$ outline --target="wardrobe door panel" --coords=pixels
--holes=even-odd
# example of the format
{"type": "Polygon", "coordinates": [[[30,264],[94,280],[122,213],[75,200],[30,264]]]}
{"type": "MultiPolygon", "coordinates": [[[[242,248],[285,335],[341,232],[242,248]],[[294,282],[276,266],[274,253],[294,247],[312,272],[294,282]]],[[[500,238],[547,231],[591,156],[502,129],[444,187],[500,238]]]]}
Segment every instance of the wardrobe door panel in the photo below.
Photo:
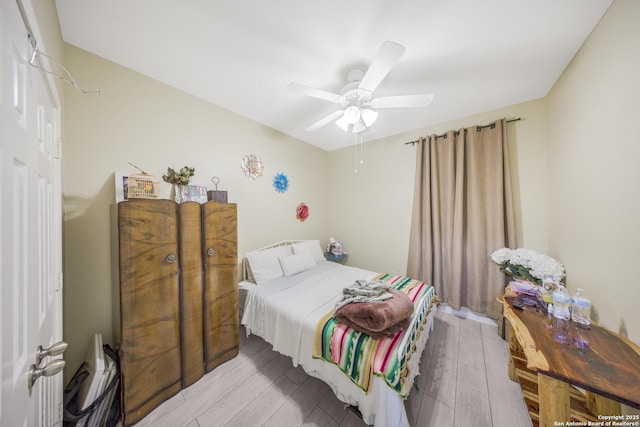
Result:
{"type": "Polygon", "coordinates": [[[237,206],[232,204],[208,202],[203,205],[204,260],[205,270],[204,290],[205,340],[205,354],[206,372],[210,371],[220,364],[238,355],[239,334],[238,299],[237,226],[237,206]]]}
{"type": "Polygon", "coordinates": [[[202,227],[201,204],[190,201],[179,204],[179,241],[180,251],[181,297],[182,362],[182,387],[185,388],[194,383],[204,375],[203,308],[203,278],[202,249],[202,227]]]}
{"type": "Polygon", "coordinates": [[[180,328],[178,239],[177,234],[177,205],[172,201],[134,199],[118,204],[118,228],[119,232],[121,337],[120,352],[123,395],[123,422],[126,427],[136,423],[161,403],[181,390],[181,349],[180,328]]]}

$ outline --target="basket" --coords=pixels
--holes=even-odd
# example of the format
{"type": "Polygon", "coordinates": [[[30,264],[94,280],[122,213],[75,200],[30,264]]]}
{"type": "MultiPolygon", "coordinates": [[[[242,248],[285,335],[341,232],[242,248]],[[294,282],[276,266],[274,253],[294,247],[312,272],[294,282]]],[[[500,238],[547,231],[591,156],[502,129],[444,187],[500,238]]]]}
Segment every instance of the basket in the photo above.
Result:
{"type": "Polygon", "coordinates": [[[144,173],[142,174],[133,174],[128,176],[128,198],[158,199],[160,195],[160,181],[155,176],[144,173]]]}
{"type": "Polygon", "coordinates": [[[102,393],[89,406],[82,410],[78,409],[78,393],[82,384],[87,378],[90,375],[86,368],[86,363],[83,363],[74,375],[64,390],[63,396],[64,400],[64,427],[114,427],[120,419],[120,377],[119,360],[117,354],[108,344],[103,346],[105,354],[115,362],[116,373],[102,393]]]}

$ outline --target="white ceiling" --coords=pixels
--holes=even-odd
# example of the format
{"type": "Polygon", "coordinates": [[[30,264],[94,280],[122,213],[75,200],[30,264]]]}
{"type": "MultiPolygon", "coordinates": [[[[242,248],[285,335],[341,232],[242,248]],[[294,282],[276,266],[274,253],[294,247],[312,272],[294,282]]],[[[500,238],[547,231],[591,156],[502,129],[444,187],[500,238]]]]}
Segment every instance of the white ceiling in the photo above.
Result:
{"type": "MultiPolygon", "coordinates": [[[[306,127],[339,108],[337,104],[287,91],[286,86],[292,81],[337,94],[344,85],[348,69],[360,65],[366,69],[386,39],[404,45],[407,50],[373,94],[379,96],[431,93],[436,96],[430,107],[417,109],[382,109],[375,125],[375,133],[365,138],[370,140],[415,130],[417,137],[422,129],[431,125],[545,96],[610,5],[612,0],[330,0],[320,1],[284,0],[260,1],[234,0],[56,0],[63,38],[66,42],[328,151],[354,144],[353,134],[347,134],[331,123],[314,132],[305,131],[306,127]]],[[[101,82],[86,82],[99,87],[101,82]]]]}

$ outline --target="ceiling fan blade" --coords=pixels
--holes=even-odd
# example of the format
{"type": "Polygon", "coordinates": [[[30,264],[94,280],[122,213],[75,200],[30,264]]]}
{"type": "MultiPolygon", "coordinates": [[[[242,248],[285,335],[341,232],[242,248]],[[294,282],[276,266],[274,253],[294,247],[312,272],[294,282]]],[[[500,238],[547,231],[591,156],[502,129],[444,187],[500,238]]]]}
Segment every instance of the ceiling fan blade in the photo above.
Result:
{"type": "Polygon", "coordinates": [[[344,114],[344,110],[338,110],[311,125],[306,128],[306,131],[314,131],[327,124],[343,116],[344,114]]]}
{"type": "Polygon", "coordinates": [[[292,92],[300,93],[305,95],[329,101],[331,102],[340,103],[342,96],[340,95],[317,89],[306,86],[298,83],[293,82],[288,84],[287,89],[292,92]]]}
{"type": "Polygon", "coordinates": [[[374,91],[404,53],[405,49],[402,45],[389,41],[385,41],[382,45],[376,56],[359,84],[359,88],[370,92],[374,91]]]}
{"type": "Polygon", "coordinates": [[[375,98],[371,100],[370,105],[373,108],[418,108],[427,107],[432,101],[435,95],[431,94],[423,94],[419,95],[410,95],[390,96],[375,98]]]}

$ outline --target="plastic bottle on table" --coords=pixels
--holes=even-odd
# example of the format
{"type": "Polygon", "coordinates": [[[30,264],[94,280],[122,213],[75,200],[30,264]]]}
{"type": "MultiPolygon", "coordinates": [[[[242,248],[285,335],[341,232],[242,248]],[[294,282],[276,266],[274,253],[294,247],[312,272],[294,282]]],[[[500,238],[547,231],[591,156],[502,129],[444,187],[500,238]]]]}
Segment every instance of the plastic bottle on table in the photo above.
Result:
{"type": "Polygon", "coordinates": [[[553,299],[553,292],[556,288],[559,281],[553,276],[546,274],[542,281],[541,292],[543,300],[547,305],[552,303],[553,299]]]}
{"type": "Polygon", "coordinates": [[[570,320],[570,311],[571,297],[564,286],[560,284],[557,288],[553,293],[553,306],[554,308],[553,313],[555,318],[566,320],[570,320]]]}
{"type": "Polygon", "coordinates": [[[584,290],[578,287],[576,292],[573,296],[571,302],[571,317],[572,321],[578,324],[586,326],[590,326],[590,300],[584,296],[584,290]]]}
{"type": "Polygon", "coordinates": [[[554,310],[553,303],[549,303],[547,307],[547,313],[549,316],[553,316],[554,314],[554,310]]]}

